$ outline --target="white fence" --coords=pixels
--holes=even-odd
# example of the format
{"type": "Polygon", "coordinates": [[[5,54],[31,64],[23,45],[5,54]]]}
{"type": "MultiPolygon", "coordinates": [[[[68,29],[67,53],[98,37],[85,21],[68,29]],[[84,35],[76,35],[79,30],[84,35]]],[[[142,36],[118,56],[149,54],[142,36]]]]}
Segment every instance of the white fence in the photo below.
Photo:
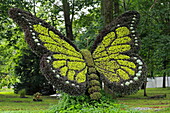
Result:
{"type": "MultiPolygon", "coordinates": [[[[162,87],[163,85],[163,77],[156,77],[152,78],[147,78],[147,82],[148,80],[146,88],[153,88],[162,87]]],[[[169,87],[170,87],[170,77],[166,77],[166,86],[169,87]]]]}

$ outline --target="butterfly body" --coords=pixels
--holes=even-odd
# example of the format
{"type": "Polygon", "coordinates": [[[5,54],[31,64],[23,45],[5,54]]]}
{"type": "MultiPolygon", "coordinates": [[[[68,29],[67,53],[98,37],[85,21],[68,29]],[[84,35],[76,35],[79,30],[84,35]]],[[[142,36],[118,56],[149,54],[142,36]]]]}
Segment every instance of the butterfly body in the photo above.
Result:
{"type": "Polygon", "coordinates": [[[32,14],[17,8],[12,8],[9,12],[10,17],[20,25],[24,31],[27,43],[29,44],[33,51],[42,58],[40,64],[41,70],[44,75],[56,88],[72,95],[80,95],[88,92],[92,99],[99,99],[101,96],[100,92],[101,88],[101,82],[104,82],[105,85],[114,92],[122,94],[129,94],[137,90],[146,79],[146,67],[144,63],[141,58],[137,54],[137,49],[139,49],[139,38],[135,30],[137,24],[139,19],[139,13],[134,11],[128,12],[124,14],[119,17],[108,26],[99,34],[94,43],[90,51],[85,49],[80,50],[70,41],[61,34],[61,33],[44,21],[32,15],[32,14]]]}
{"type": "Polygon", "coordinates": [[[88,69],[87,75],[88,73],[87,77],[88,76],[87,78],[88,82],[88,88],[87,86],[88,92],[90,95],[91,99],[97,100],[98,99],[101,97],[100,90],[101,92],[101,84],[99,80],[99,78],[97,74],[97,70],[96,70],[93,58],[90,51],[86,49],[82,49],[84,50],[81,50],[82,55],[83,55],[88,67],[87,71],[88,69]]]}

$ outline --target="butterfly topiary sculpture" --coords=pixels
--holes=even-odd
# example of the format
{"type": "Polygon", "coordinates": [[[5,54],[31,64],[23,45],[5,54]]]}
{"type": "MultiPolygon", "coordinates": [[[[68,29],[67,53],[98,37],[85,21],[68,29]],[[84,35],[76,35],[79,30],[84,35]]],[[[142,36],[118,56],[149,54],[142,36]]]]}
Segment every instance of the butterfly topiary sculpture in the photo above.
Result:
{"type": "Polygon", "coordinates": [[[141,58],[137,54],[140,45],[140,41],[135,29],[140,17],[139,13],[135,11],[130,11],[125,13],[117,18],[98,35],[90,51],[85,49],[79,50],[70,40],[66,38],[57,30],[46,22],[34,16],[30,13],[17,8],[13,8],[9,10],[9,16],[21,27],[25,34],[25,39],[28,44],[31,48],[37,55],[41,57],[40,67],[42,72],[47,79],[52,84],[59,90],[61,90],[71,95],[81,95],[85,93],[90,95],[91,99],[95,99],[96,100],[101,98],[101,81],[110,89],[114,92],[126,95],[138,90],[141,85],[142,85],[146,78],[146,67],[144,63],[141,58]]]}

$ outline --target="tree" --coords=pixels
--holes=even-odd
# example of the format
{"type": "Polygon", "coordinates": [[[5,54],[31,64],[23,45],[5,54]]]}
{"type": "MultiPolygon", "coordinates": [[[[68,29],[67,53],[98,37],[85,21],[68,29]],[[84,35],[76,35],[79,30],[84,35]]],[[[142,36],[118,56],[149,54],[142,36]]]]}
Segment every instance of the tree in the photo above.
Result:
{"type": "Polygon", "coordinates": [[[142,42],[143,42],[141,53],[144,57],[148,65],[148,71],[150,76],[152,77],[156,75],[159,76],[163,76],[163,87],[165,87],[165,79],[167,75],[167,72],[169,72],[169,67],[168,69],[169,63],[169,55],[169,32],[166,31],[170,29],[169,26],[170,20],[168,11],[170,7],[169,6],[169,1],[167,0],[161,0],[163,1],[158,0],[150,1],[150,2],[143,0],[144,1],[140,1],[139,4],[145,4],[146,2],[149,3],[145,6],[141,5],[139,5],[139,9],[141,10],[142,14],[141,31],[142,42]]]}
{"type": "Polygon", "coordinates": [[[28,1],[15,1],[3,0],[0,4],[0,24],[1,22],[0,31],[0,44],[1,42],[0,49],[1,50],[0,57],[0,88],[4,86],[10,86],[8,87],[15,85],[15,89],[17,93],[19,90],[24,88],[27,89],[27,94],[32,94],[38,91],[44,92],[49,94],[54,93],[53,90],[52,86],[48,84],[48,83],[44,76],[38,71],[39,69],[39,58],[32,57],[33,54],[27,46],[27,45],[24,41],[24,37],[22,32],[21,31],[17,26],[13,24],[13,20],[9,19],[8,13],[8,9],[12,7],[13,6],[25,9],[31,11],[35,14],[36,14],[35,9],[35,0],[34,0],[32,4],[32,1],[26,2],[28,1]],[[30,79],[30,75],[34,77],[30,79]],[[28,62],[28,58],[30,62],[26,63],[27,60],[28,62]],[[31,65],[34,64],[33,66],[31,65]]]}
{"type": "MultiPolygon", "coordinates": [[[[101,0],[101,12],[104,25],[103,24],[104,27],[111,23],[113,20],[113,0],[101,0]]],[[[104,89],[105,91],[113,96],[114,99],[115,97],[115,95],[113,91],[111,91],[104,83],[104,89]]],[[[116,11],[115,9],[115,12],[117,12],[117,10],[115,6],[116,11]]],[[[117,4],[115,4],[116,5],[117,7],[117,4]]]]}
{"type": "Polygon", "coordinates": [[[120,12],[119,4],[119,0],[113,0],[114,4],[114,12],[115,14],[119,14],[120,12]]]}
{"type": "Polygon", "coordinates": [[[27,4],[23,1],[17,1],[15,2],[7,0],[2,0],[2,1],[0,4],[0,25],[1,23],[0,30],[0,52],[1,50],[0,57],[0,62],[1,60],[0,66],[1,64],[0,73],[1,71],[0,80],[0,88],[4,86],[8,86],[9,87],[13,85],[17,82],[19,82],[18,77],[16,77],[14,73],[14,69],[17,64],[18,58],[17,60],[17,56],[20,56],[20,46],[22,49],[23,45],[23,39],[19,37],[21,37],[23,36],[19,29],[16,26],[12,25],[12,20],[8,18],[8,9],[13,5],[19,7],[23,6],[20,4],[27,4]]]}
{"type": "MultiPolygon", "coordinates": [[[[62,0],[63,5],[64,17],[65,24],[66,32],[67,35],[66,35],[68,39],[73,40],[72,26],[73,17],[74,15],[74,11],[72,11],[72,17],[70,20],[70,6],[68,0],[62,0]]],[[[74,0],[73,1],[73,4],[72,4],[74,8],[74,0]]]]}
{"type": "Polygon", "coordinates": [[[44,95],[54,94],[55,92],[51,84],[49,84],[45,77],[44,77],[40,71],[39,65],[40,59],[38,56],[33,53],[30,49],[26,48],[21,50],[22,51],[22,55],[18,58],[20,59],[15,67],[15,74],[20,77],[20,83],[18,83],[14,85],[14,89],[15,93],[17,93],[21,90],[24,89],[26,90],[26,94],[32,95],[36,93],[37,92],[39,92],[44,95]]]}
{"type": "MultiPolygon", "coordinates": [[[[101,3],[101,12],[103,19],[104,23],[104,27],[105,26],[109,24],[113,21],[113,0],[102,0],[101,3]]],[[[115,6],[116,4],[115,8],[115,12],[119,11],[117,9],[117,2],[114,3],[116,3],[115,6]]]]}

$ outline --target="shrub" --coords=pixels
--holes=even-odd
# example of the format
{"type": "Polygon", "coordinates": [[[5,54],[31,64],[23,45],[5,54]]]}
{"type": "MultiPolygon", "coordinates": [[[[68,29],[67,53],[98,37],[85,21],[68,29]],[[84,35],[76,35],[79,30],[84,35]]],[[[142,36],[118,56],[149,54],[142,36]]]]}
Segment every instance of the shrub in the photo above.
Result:
{"type": "Polygon", "coordinates": [[[20,98],[25,98],[26,92],[26,90],[25,89],[21,89],[18,93],[20,96],[20,98]]]}
{"type": "Polygon", "coordinates": [[[41,98],[42,94],[38,92],[34,94],[33,97],[33,101],[42,101],[42,100],[41,98]]]}
{"type": "Polygon", "coordinates": [[[16,66],[15,67],[15,75],[20,78],[21,83],[16,83],[14,86],[14,92],[17,93],[22,89],[25,89],[27,95],[32,95],[38,92],[42,93],[44,95],[48,95],[56,93],[51,84],[49,84],[45,77],[42,74],[40,70],[39,61],[40,63],[40,58],[34,54],[31,50],[27,49],[23,49],[22,52],[22,56],[19,57],[19,60],[16,66]]]}
{"type": "Polygon", "coordinates": [[[81,96],[72,96],[65,94],[61,94],[63,95],[62,98],[57,105],[52,106],[49,110],[50,113],[141,113],[140,111],[134,110],[136,111],[128,109],[127,106],[121,104],[117,104],[115,100],[114,101],[110,95],[101,94],[103,95],[101,99],[97,101],[91,101],[89,97],[85,95],[81,96]]]}

